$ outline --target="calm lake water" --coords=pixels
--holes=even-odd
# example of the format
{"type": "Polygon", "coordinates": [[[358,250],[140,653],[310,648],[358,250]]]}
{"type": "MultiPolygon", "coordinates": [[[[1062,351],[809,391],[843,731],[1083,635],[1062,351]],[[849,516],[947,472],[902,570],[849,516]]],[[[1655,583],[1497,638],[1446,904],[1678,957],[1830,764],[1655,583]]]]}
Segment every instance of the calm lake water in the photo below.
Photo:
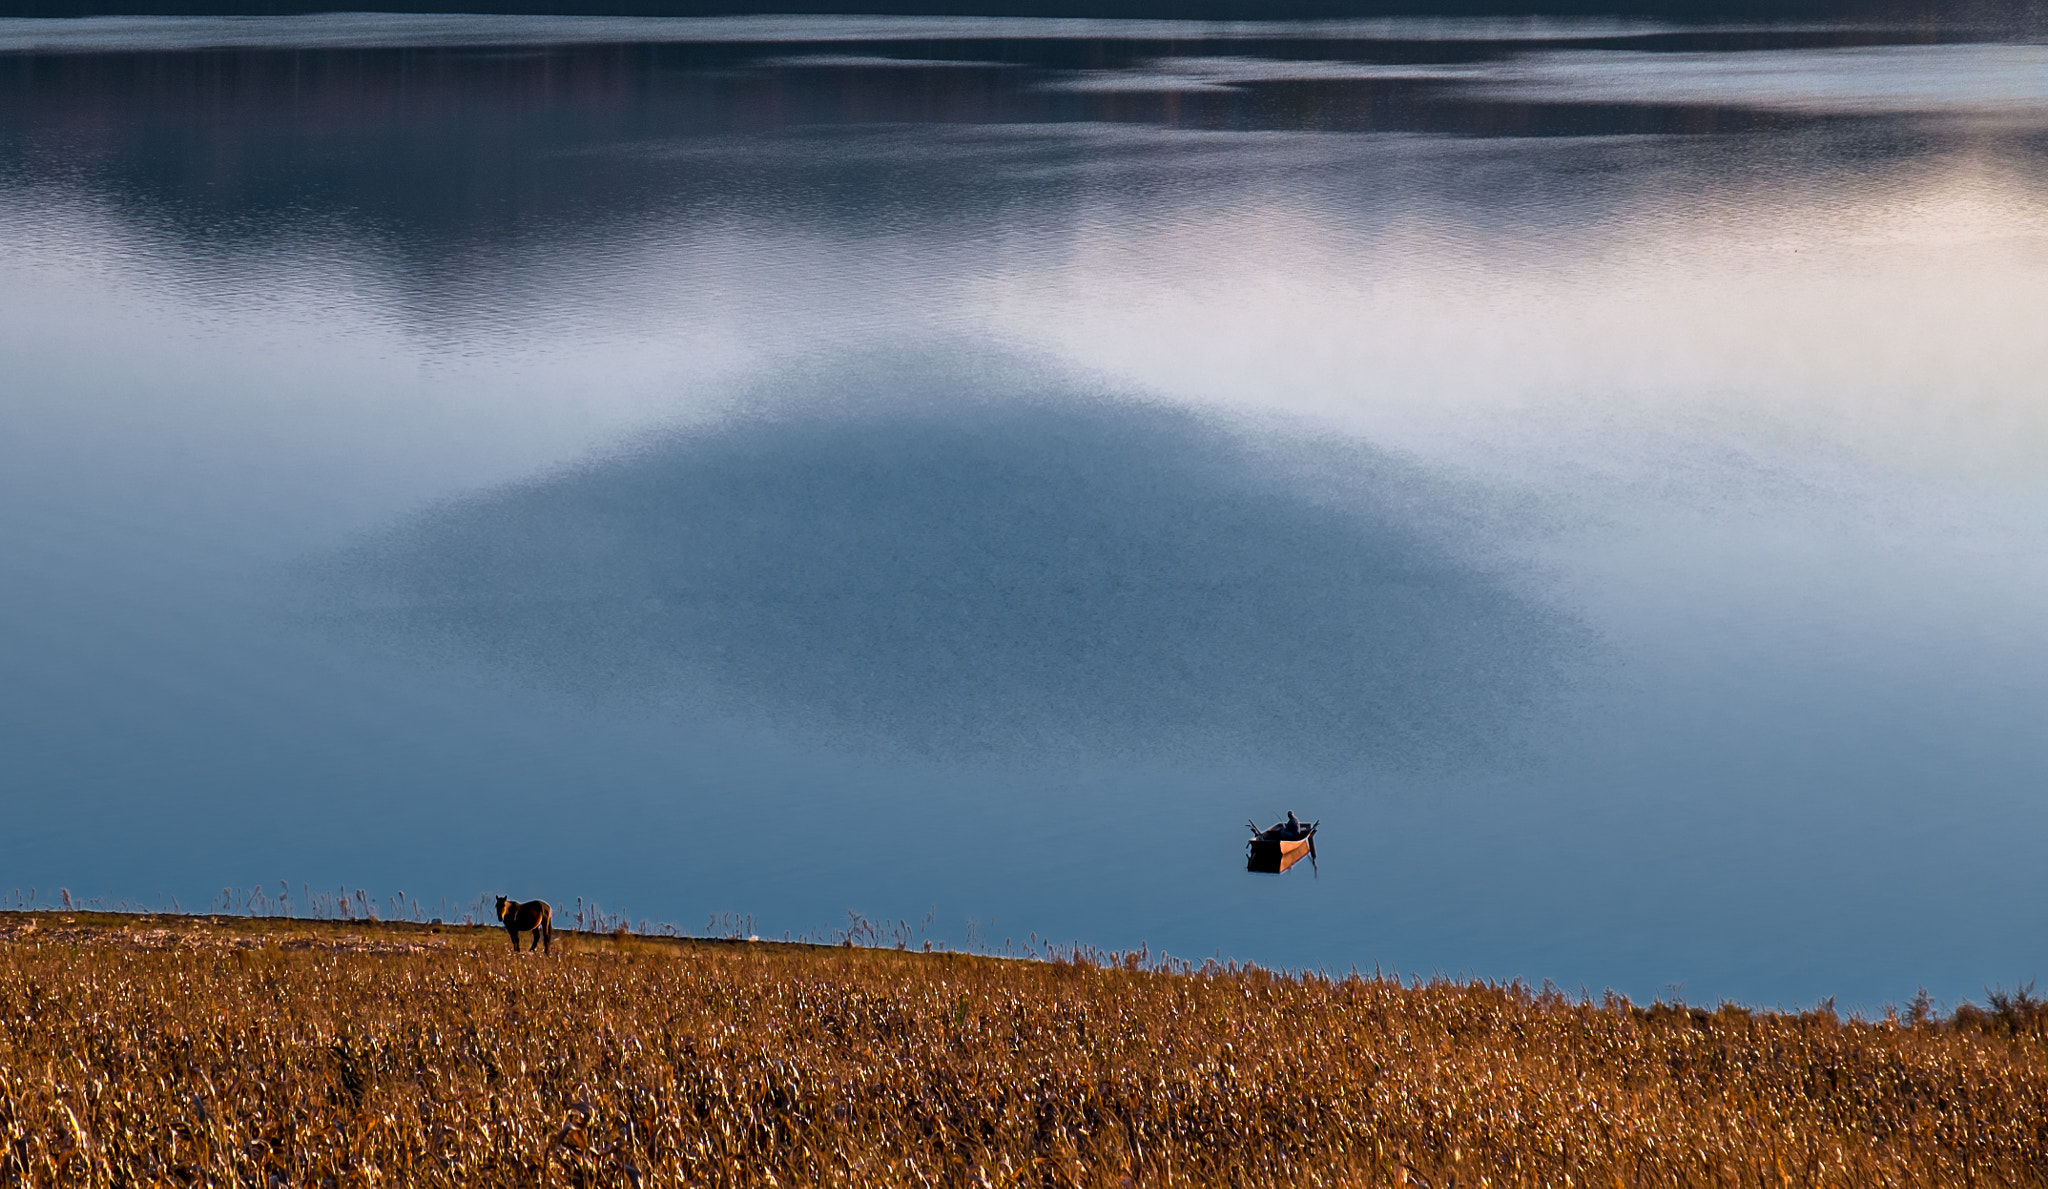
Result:
{"type": "Polygon", "coordinates": [[[698,931],[727,913],[764,935],[828,935],[852,911],[959,945],[1040,939],[1311,967],[1437,972],[1774,1003],[1960,998],[2048,973],[2048,44],[2008,30],[1924,26],[1683,27],[1615,21],[1390,20],[1326,25],[846,18],[644,20],[341,17],[0,22],[0,882],[27,892],[205,905],[225,886],[404,893],[438,911],[492,891],[586,902],[698,931]],[[1320,870],[1247,875],[1243,821],[1321,819],[1320,870]]]}

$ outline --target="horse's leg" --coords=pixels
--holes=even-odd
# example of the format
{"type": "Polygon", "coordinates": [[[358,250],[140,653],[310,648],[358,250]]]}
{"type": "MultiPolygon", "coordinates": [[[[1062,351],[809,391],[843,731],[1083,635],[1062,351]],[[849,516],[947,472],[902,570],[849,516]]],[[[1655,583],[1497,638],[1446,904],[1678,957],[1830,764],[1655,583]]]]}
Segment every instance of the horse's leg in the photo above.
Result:
{"type": "Polygon", "coordinates": [[[537,939],[542,941],[544,953],[551,953],[552,928],[550,916],[543,916],[539,923],[540,927],[537,933],[537,939]]]}

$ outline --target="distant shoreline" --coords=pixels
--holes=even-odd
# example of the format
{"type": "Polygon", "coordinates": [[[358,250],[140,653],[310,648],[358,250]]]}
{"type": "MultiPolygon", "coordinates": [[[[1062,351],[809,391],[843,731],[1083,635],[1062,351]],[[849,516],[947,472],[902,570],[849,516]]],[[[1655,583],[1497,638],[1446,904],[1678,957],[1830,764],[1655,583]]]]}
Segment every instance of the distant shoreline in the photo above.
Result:
{"type": "Polygon", "coordinates": [[[1909,0],[875,0],[866,4],[839,0],[478,0],[125,0],[0,0],[0,17],[271,16],[348,12],[425,14],[677,17],[804,15],[994,16],[1193,20],[1299,20],[1401,17],[1613,17],[1695,23],[1739,21],[1901,21],[1929,25],[2039,26],[2048,16],[2043,0],[1986,0],[1957,4],[1914,3],[1909,0]]]}

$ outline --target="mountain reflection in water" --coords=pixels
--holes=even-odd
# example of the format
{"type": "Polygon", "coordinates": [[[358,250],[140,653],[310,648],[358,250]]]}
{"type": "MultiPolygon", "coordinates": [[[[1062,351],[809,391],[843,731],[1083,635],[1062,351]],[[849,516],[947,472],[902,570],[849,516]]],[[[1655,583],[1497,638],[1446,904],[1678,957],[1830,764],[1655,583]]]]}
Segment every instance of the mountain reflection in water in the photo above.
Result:
{"type": "Polygon", "coordinates": [[[1366,447],[1296,446],[1316,467],[1299,477],[1185,411],[1123,402],[1032,378],[1029,366],[954,349],[943,362],[867,361],[772,383],[795,413],[748,417],[635,445],[624,454],[449,506],[348,553],[325,584],[353,592],[355,626],[397,635],[410,648],[452,647],[596,699],[668,704],[686,714],[737,707],[858,744],[879,742],[939,754],[1220,750],[1292,765],[1441,762],[1499,748],[1521,709],[1541,701],[1563,676],[1569,633],[1561,618],[1458,544],[1456,502],[1474,499],[1366,447]]]}

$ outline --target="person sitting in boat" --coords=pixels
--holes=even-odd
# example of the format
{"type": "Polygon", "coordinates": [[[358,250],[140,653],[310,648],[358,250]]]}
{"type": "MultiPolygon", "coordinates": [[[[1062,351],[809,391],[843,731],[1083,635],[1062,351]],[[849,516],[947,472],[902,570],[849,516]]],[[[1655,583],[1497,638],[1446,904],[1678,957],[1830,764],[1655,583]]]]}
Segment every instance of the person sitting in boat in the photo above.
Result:
{"type": "Polygon", "coordinates": [[[1292,811],[1288,811],[1282,837],[1290,840],[1301,838],[1303,828],[1292,811]]]}

